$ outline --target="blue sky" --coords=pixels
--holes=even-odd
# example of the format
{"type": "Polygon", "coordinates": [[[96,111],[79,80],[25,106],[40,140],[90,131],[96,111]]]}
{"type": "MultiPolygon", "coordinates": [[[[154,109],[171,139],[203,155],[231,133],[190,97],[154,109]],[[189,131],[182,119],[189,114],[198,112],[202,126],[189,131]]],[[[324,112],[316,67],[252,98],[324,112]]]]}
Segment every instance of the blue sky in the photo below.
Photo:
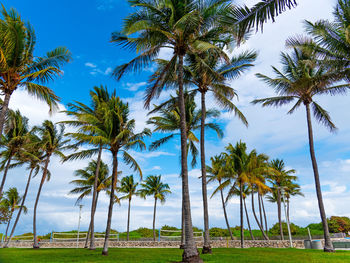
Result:
{"type": "MultiPolygon", "coordinates": [[[[74,60],[63,68],[64,75],[49,85],[62,99],[61,110],[67,103],[77,100],[88,103],[90,89],[95,85],[107,85],[110,90],[116,89],[119,96],[129,102],[132,117],[135,118],[138,130],[144,129],[147,118],[142,101],[144,87],[152,68],[146,69],[141,74],[128,75],[118,83],[110,77],[111,70],[116,66],[133,58],[135,54],[125,51],[109,42],[111,32],[120,30],[123,18],[132,11],[125,1],[119,0],[62,1],[54,5],[49,1],[8,0],[4,3],[6,8],[15,7],[24,19],[30,21],[36,32],[37,37],[36,54],[40,55],[60,45],[65,46],[73,53],[74,60]]],[[[236,103],[248,118],[250,128],[245,128],[232,114],[224,113],[216,120],[223,128],[225,135],[222,140],[218,140],[209,132],[207,142],[207,158],[222,152],[228,143],[234,143],[241,139],[247,143],[249,149],[255,148],[259,152],[268,154],[272,158],[283,158],[288,166],[297,170],[305,197],[292,198],[291,217],[293,222],[304,226],[312,222],[320,222],[319,217],[307,141],[305,113],[302,108],[294,116],[285,115],[288,108],[274,109],[265,109],[249,104],[253,99],[272,95],[272,91],[253,76],[258,72],[271,75],[270,65],[278,66],[280,51],[285,50],[284,44],[287,37],[303,32],[302,20],[330,19],[335,0],[319,0],[317,9],[308,1],[300,0],[300,5],[295,9],[287,12],[278,18],[276,23],[266,25],[263,34],[257,33],[239,50],[254,49],[260,53],[255,67],[238,80],[231,83],[240,96],[236,103]]],[[[349,151],[350,125],[347,115],[350,97],[326,97],[317,99],[331,114],[339,129],[337,133],[331,135],[325,128],[314,123],[316,148],[327,215],[350,215],[347,205],[350,201],[350,162],[349,151]]],[[[76,229],[78,217],[78,208],[74,205],[76,197],[67,194],[72,187],[69,182],[74,179],[73,170],[85,167],[88,161],[79,161],[62,164],[57,158],[53,158],[50,167],[53,179],[44,186],[38,209],[38,233],[76,229]]],[[[155,152],[134,153],[145,174],[162,174],[164,180],[170,184],[173,193],[165,204],[159,207],[157,214],[157,228],[165,224],[180,226],[181,211],[179,169],[179,141],[176,140],[155,152]]],[[[14,94],[10,106],[14,109],[18,108],[29,118],[32,125],[39,124],[45,119],[50,118],[55,122],[67,118],[62,114],[58,113],[51,117],[47,113],[47,105],[30,97],[20,90],[14,94]]],[[[193,222],[195,226],[202,227],[202,210],[199,166],[190,171],[190,186],[193,222]]],[[[143,226],[152,227],[152,200],[142,200],[137,198],[133,201],[131,215],[131,229],[143,226]]],[[[27,204],[30,212],[21,218],[16,233],[32,232],[32,212],[35,194],[39,183],[39,177],[32,181],[27,204]]],[[[212,198],[209,204],[211,226],[225,227],[220,199],[212,198]]],[[[115,205],[112,227],[125,232],[127,204],[123,202],[120,207],[115,205]]],[[[10,171],[6,187],[16,186],[22,193],[27,174],[22,168],[10,171]]],[[[106,196],[101,197],[96,217],[97,231],[104,231],[106,221],[108,200],[106,196]]],[[[239,212],[238,199],[234,199],[227,205],[231,226],[239,225],[239,212]]],[[[91,199],[87,198],[83,203],[82,229],[87,229],[89,221],[89,210],[91,199]]],[[[269,225],[277,221],[275,205],[266,203],[269,225]]],[[[123,175],[131,174],[130,170],[122,164],[123,175]]],[[[170,55],[169,50],[163,50],[160,57],[165,58],[170,55]]],[[[110,164],[111,160],[108,153],[104,153],[104,161],[110,164]]],[[[214,107],[215,103],[213,99],[208,97],[208,107],[214,107]]],[[[170,93],[164,93],[159,101],[164,100],[170,93]]],[[[210,185],[208,191],[212,192],[216,185],[210,185]]],[[[256,1],[244,1],[249,5],[256,1]]],[[[0,226],[0,231],[4,231],[4,226],[0,226]]],[[[160,137],[156,135],[152,139],[160,137]]]]}

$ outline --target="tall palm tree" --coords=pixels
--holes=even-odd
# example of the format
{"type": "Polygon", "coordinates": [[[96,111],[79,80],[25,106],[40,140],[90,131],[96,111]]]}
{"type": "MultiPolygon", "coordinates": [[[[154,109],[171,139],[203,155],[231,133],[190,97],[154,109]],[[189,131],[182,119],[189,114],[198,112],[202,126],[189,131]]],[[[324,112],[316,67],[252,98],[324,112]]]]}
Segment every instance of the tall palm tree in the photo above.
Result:
{"type": "Polygon", "coordinates": [[[208,179],[208,183],[212,182],[216,182],[220,185],[212,192],[211,198],[220,191],[220,195],[222,203],[224,214],[224,216],[228,231],[232,240],[234,240],[232,232],[229,223],[226,210],[226,203],[224,198],[223,191],[224,188],[229,186],[230,180],[225,179],[228,178],[226,166],[226,161],[223,155],[221,155],[217,156],[211,157],[211,167],[207,166],[208,179]]]}
{"type": "Polygon", "coordinates": [[[7,241],[4,245],[4,248],[8,247],[8,245],[11,240],[22,212],[32,177],[36,176],[42,168],[42,162],[44,158],[44,153],[39,144],[39,138],[31,133],[29,135],[29,139],[28,143],[24,146],[24,150],[18,153],[16,157],[18,160],[18,165],[28,164],[27,170],[29,170],[29,173],[26,185],[24,194],[23,195],[21,204],[14,223],[11,232],[7,241]]]}
{"type": "Polygon", "coordinates": [[[280,230],[280,236],[281,240],[284,240],[282,224],[281,213],[281,191],[284,190],[284,189],[288,182],[289,182],[296,179],[296,176],[292,175],[296,173],[297,172],[293,169],[288,170],[286,169],[284,161],[279,159],[275,159],[270,162],[270,166],[274,169],[274,173],[268,176],[268,180],[271,184],[272,186],[273,192],[275,192],[277,198],[276,200],[278,211],[278,218],[280,230]]]}
{"type": "Polygon", "coordinates": [[[123,177],[120,183],[120,187],[118,187],[117,191],[126,195],[120,197],[120,200],[127,199],[128,201],[128,210],[127,229],[127,241],[129,241],[129,235],[130,215],[130,210],[132,197],[135,196],[139,195],[139,193],[137,190],[138,183],[134,182],[134,181],[133,175],[127,176],[123,177]]]}
{"type": "Polygon", "coordinates": [[[141,54],[129,62],[116,68],[112,74],[119,79],[125,73],[129,71],[136,71],[151,64],[153,60],[157,57],[161,48],[169,48],[173,50],[173,55],[169,62],[159,76],[146,90],[145,101],[145,106],[149,107],[150,103],[153,98],[158,97],[163,89],[167,84],[168,77],[175,71],[178,75],[176,88],[179,96],[181,147],[181,163],[182,171],[185,226],[185,244],[183,256],[183,261],[201,261],[194,239],[192,225],[188,181],[187,152],[186,123],[184,93],[184,58],[190,51],[192,54],[205,52],[211,49],[215,50],[219,53],[222,53],[221,48],[212,43],[221,43],[225,42],[222,37],[222,29],[217,22],[221,19],[217,19],[226,5],[227,1],[220,1],[170,0],[151,0],[146,2],[142,0],[132,1],[132,5],[139,9],[127,17],[125,20],[122,32],[117,32],[112,34],[112,42],[134,50],[141,54]],[[135,33],[140,33],[135,37],[129,37],[135,33]],[[178,66],[178,70],[174,69],[178,66]]]}
{"type": "Polygon", "coordinates": [[[103,129],[104,121],[104,108],[106,104],[115,93],[109,94],[107,87],[101,86],[99,87],[95,86],[91,92],[90,90],[91,103],[91,107],[77,101],[68,105],[70,110],[64,112],[69,116],[74,118],[73,120],[63,121],[62,123],[78,128],[78,130],[74,132],[68,133],[65,135],[72,137],[78,145],[87,145],[92,148],[79,151],[69,155],[64,161],[89,158],[97,153],[97,160],[95,174],[94,178],[95,178],[93,190],[90,219],[90,225],[89,229],[91,233],[89,250],[95,250],[94,225],[94,219],[96,208],[97,193],[99,173],[101,162],[101,157],[103,149],[103,143],[100,134],[100,130],[103,129]]]}
{"type": "Polygon", "coordinates": [[[292,113],[303,104],[305,106],[308,131],[310,153],[314,175],[317,196],[320,214],[322,221],[324,232],[325,244],[324,251],[329,252],[334,251],[332,241],[331,243],[326,215],[323,202],[318,168],[315,154],[313,134],[310,109],[311,106],[316,120],[327,127],[330,131],[334,131],[336,128],[327,111],[312,99],[315,95],[336,94],[345,92],[349,86],[348,84],[337,86],[332,85],[343,76],[337,72],[317,64],[314,52],[304,52],[296,47],[292,55],[282,53],[282,63],[284,67],[282,72],[273,66],[276,77],[271,78],[262,74],[257,74],[257,77],[263,80],[270,86],[274,88],[278,96],[274,97],[254,100],[254,104],[260,103],[264,106],[281,106],[297,100],[295,104],[288,113],[292,113]]]}
{"type": "Polygon", "coordinates": [[[109,150],[112,156],[113,162],[112,178],[111,183],[109,208],[108,209],[108,214],[104,245],[102,255],[108,255],[108,244],[112,218],[113,206],[115,202],[115,190],[118,179],[117,177],[118,173],[119,153],[122,159],[130,168],[138,173],[142,180],[142,171],[135,159],[127,151],[131,149],[137,149],[142,150],[146,148],[144,141],[144,137],[152,135],[149,129],[145,129],[139,133],[135,133],[135,120],[129,118],[129,108],[128,104],[123,103],[119,97],[112,96],[104,108],[104,124],[102,128],[97,128],[93,125],[90,126],[92,130],[98,130],[99,140],[105,149],[109,150]]]}
{"type": "Polygon", "coordinates": [[[142,187],[139,191],[140,196],[144,198],[146,198],[146,196],[153,196],[154,200],[153,224],[153,241],[155,241],[156,237],[155,229],[156,209],[157,202],[158,200],[163,204],[165,203],[166,199],[166,195],[170,194],[171,193],[169,185],[162,182],[161,177],[161,175],[157,176],[153,175],[149,175],[145,180],[145,181],[141,183],[141,187],[142,187]]]}
{"type": "Polygon", "coordinates": [[[12,161],[16,154],[23,150],[23,146],[24,146],[28,139],[28,130],[29,132],[28,118],[24,117],[18,110],[15,111],[9,110],[5,129],[5,133],[6,134],[2,135],[2,139],[0,144],[4,149],[0,154],[3,159],[1,166],[4,172],[0,187],[0,198],[1,198],[8,171],[10,167],[12,161]]]}
{"type": "Polygon", "coordinates": [[[57,156],[63,158],[65,157],[62,151],[70,148],[68,144],[70,140],[64,137],[64,125],[62,124],[57,125],[46,119],[41,126],[34,128],[35,133],[39,136],[40,140],[40,146],[43,151],[45,155],[44,164],[42,175],[37,194],[34,206],[33,219],[33,229],[34,241],[33,248],[39,248],[37,237],[36,226],[36,220],[37,208],[42,188],[46,180],[50,180],[50,174],[48,170],[49,163],[52,156],[57,156]]]}
{"type": "Polygon", "coordinates": [[[25,23],[15,9],[10,9],[8,12],[2,5],[0,24],[0,52],[1,56],[0,63],[0,90],[4,95],[4,99],[0,113],[0,137],[2,134],[6,116],[11,95],[18,87],[22,87],[31,95],[46,102],[50,108],[50,111],[57,109],[59,99],[49,87],[45,86],[45,84],[61,74],[62,74],[61,67],[71,60],[71,53],[64,47],[59,47],[51,51],[47,52],[45,56],[40,57],[34,56],[34,50],[36,42],[36,37],[33,28],[29,23],[25,23]]]}
{"type": "MultiPolygon", "coordinates": [[[[21,203],[23,197],[20,196],[17,190],[17,188],[13,187],[11,188],[9,188],[9,190],[5,192],[5,196],[1,201],[0,205],[3,206],[8,207],[8,209],[10,212],[10,213],[6,229],[4,241],[6,242],[7,241],[7,237],[8,231],[13,215],[13,213],[21,207],[19,204],[21,203]]],[[[27,214],[27,208],[28,207],[24,206],[22,208],[25,214],[26,212],[27,214]]]]}

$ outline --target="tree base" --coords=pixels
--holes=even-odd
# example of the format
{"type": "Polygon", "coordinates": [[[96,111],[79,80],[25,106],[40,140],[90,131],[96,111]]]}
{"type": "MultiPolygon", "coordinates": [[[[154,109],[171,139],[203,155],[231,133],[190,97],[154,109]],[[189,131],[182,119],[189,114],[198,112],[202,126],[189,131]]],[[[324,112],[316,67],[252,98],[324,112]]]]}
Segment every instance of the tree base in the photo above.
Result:
{"type": "Polygon", "coordinates": [[[96,250],[96,247],[90,247],[87,249],[92,250],[96,250]]]}
{"type": "Polygon", "coordinates": [[[324,252],[333,253],[335,252],[334,248],[330,248],[324,247],[324,252]]]}
{"type": "Polygon", "coordinates": [[[8,248],[8,245],[4,245],[3,248],[8,248]]]}
{"type": "Polygon", "coordinates": [[[33,249],[39,249],[41,247],[38,245],[33,245],[33,249]]]}
{"type": "Polygon", "coordinates": [[[184,244],[182,244],[178,247],[181,249],[185,249],[183,248],[185,247],[184,244]]]}
{"type": "Polygon", "coordinates": [[[197,255],[193,255],[189,256],[184,252],[182,256],[182,262],[187,263],[203,263],[203,261],[200,257],[198,253],[198,252],[197,250],[197,255]]]}
{"type": "Polygon", "coordinates": [[[203,254],[212,254],[212,250],[210,245],[208,246],[203,246],[202,253],[203,254]]]}
{"type": "Polygon", "coordinates": [[[102,254],[104,256],[108,256],[108,251],[104,251],[103,249],[102,254]]]}

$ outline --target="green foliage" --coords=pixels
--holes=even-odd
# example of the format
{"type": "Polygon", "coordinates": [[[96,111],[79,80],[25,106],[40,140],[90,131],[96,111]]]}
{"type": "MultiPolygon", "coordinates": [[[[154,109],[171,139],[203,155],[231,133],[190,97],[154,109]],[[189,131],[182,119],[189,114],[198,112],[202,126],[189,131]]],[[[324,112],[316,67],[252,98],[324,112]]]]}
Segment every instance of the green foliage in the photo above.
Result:
{"type": "MultiPolygon", "coordinates": [[[[274,224],[272,228],[269,229],[269,233],[272,235],[278,236],[279,234],[279,224],[278,222],[274,224]]],[[[300,229],[300,227],[292,223],[290,225],[291,234],[294,235],[296,235],[300,229]]],[[[283,233],[284,235],[288,235],[288,231],[287,224],[286,222],[282,222],[283,233]]]]}
{"type": "Polygon", "coordinates": [[[346,233],[350,231],[350,218],[346,217],[332,216],[326,221],[328,221],[329,231],[332,233],[340,233],[338,232],[346,233]]]}

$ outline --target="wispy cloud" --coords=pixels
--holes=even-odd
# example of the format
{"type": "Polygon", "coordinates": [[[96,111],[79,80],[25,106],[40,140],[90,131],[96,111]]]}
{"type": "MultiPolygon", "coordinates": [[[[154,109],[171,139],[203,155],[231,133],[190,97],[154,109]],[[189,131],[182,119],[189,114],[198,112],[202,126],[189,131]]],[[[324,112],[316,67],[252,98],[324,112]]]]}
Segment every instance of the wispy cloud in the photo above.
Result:
{"type": "Polygon", "coordinates": [[[95,64],[90,62],[86,62],[85,65],[87,67],[91,68],[95,68],[98,66],[95,64]]]}
{"type": "Polygon", "coordinates": [[[107,67],[107,68],[103,70],[101,69],[95,64],[91,62],[86,62],[84,65],[89,68],[91,69],[90,74],[93,75],[101,74],[104,75],[108,75],[112,73],[113,69],[111,67],[107,67]]]}
{"type": "Polygon", "coordinates": [[[128,87],[124,88],[130,91],[136,91],[141,87],[145,86],[148,83],[144,82],[141,82],[137,83],[126,83],[126,86],[128,87]]]}

